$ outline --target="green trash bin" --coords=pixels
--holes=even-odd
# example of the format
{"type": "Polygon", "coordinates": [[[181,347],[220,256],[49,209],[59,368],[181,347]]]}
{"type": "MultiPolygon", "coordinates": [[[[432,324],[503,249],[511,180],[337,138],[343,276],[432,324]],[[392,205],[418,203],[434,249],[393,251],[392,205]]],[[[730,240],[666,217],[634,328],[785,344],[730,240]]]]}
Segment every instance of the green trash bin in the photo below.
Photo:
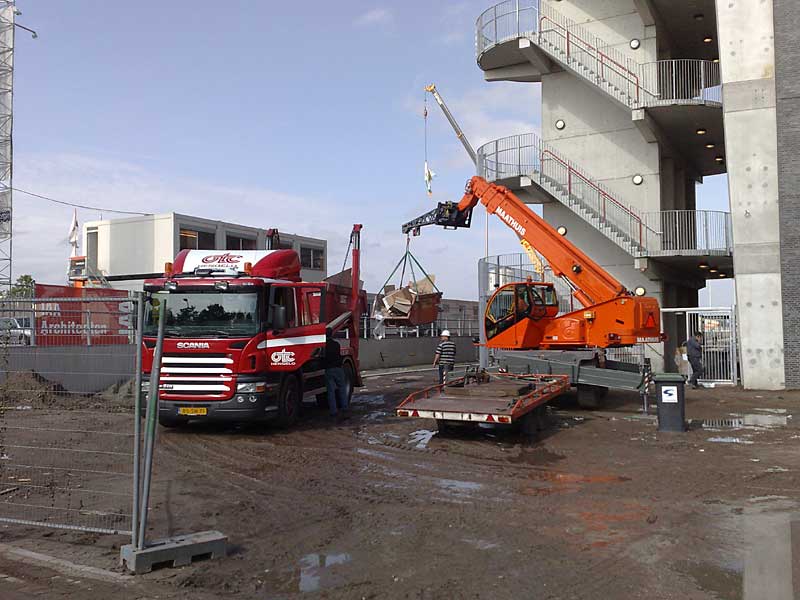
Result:
{"type": "Polygon", "coordinates": [[[685,432],[687,428],[685,418],[685,380],[682,375],[671,373],[660,373],[654,375],[653,380],[656,387],[656,393],[658,424],[658,432],[685,432]]]}

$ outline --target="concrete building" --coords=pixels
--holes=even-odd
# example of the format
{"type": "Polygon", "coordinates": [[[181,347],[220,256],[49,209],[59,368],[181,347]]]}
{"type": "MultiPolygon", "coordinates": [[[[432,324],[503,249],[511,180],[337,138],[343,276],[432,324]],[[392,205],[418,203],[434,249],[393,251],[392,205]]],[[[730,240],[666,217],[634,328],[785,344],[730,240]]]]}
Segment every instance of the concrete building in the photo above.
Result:
{"type": "MultiPolygon", "coordinates": [[[[173,260],[179,251],[185,249],[218,250],[253,250],[266,248],[266,230],[174,213],[147,216],[88,222],[83,225],[83,243],[87,272],[101,274],[115,289],[140,290],[144,279],[158,276],[163,273],[164,264],[173,260]]],[[[281,247],[296,250],[301,258],[303,278],[308,281],[319,281],[327,277],[327,240],[280,233],[281,247]]]]}
{"type": "MultiPolygon", "coordinates": [[[[641,284],[666,307],[696,307],[698,291],[711,278],[735,276],[743,385],[750,388],[800,387],[800,316],[794,291],[800,283],[800,237],[796,225],[800,210],[796,151],[800,142],[796,29],[800,13],[796,1],[776,0],[766,2],[697,0],[511,0],[491,7],[477,18],[477,62],[487,81],[541,82],[543,131],[492,141],[479,149],[479,175],[505,184],[533,203],[542,203],[549,223],[567,226],[570,238],[589,252],[630,288],[641,284]],[[695,210],[695,186],[708,176],[728,172],[732,213],[695,210]]],[[[674,341],[686,337],[687,331],[666,331],[674,341]]]]}

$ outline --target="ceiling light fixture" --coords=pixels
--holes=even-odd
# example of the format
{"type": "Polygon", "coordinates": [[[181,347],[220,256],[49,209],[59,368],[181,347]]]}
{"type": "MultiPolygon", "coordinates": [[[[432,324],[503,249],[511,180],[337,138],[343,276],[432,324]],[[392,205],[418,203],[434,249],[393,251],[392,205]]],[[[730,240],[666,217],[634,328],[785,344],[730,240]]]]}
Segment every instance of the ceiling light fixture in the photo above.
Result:
{"type": "Polygon", "coordinates": [[[697,21],[703,21],[704,19],[704,14],[700,13],[696,14],[695,14],[693,18],[697,21]]]}
{"type": "Polygon", "coordinates": [[[707,129],[703,128],[699,128],[696,130],[696,134],[699,135],[706,135],[707,133],[707,129]]]}
{"type": "Polygon", "coordinates": [[[564,130],[566,126],[566,122],[562,119],[560,119],[555,122],[555,126],[557,130],[564,130]]]}
{"type": "Polygon", "coordinates": [[[638,174],[637,174],[632,177],[632,180],[633,184],[638,186],[643,184],[644,179],[642,175],[638,174]]]}
{"type": "Polygon", "coordinates": [[[715,148],[715,144],[713,143],[708,143],[704,146],[708,149],[713,149],[715,148]]]}
{"type": "Polygon", "coordinates": [[[718,164],[721,164],[725,162],[725,160],[723,156],[717,156],[716,155],[715,160],[718,164]]]}
{"type": "Polygon", "coordinates": [[[641,42],[639,39],[633,38],[629,43],[631,49],[636,50],[640,48],[641,46],[641,42]]]}
{"type": "Polygon", "coordinates": [[[704,43],[709,44],[713,42],[713,37],[709,36],[706,36],[703,40],[704,43]]]}
{"type": "Polygon", "coordinates": [[[701,269],[709,269],[709,265],[707,263],[703,262],[702,262],[697,266],[701,269]]]}

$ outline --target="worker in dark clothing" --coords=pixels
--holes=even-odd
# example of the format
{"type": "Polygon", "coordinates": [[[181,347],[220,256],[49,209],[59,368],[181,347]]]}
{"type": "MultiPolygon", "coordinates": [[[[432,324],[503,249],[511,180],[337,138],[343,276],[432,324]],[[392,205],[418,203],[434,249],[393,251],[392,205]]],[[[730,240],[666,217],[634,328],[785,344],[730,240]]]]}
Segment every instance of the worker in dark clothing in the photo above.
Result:
{"type": "Polygon", "coordinates": [[[343,360],[341,354],[341,346],[335,338],[329,337],[326,341],[324,362],[327,390],[327,396],[330,415],[338,421],[349,419],[349,410],[348,385],[343,366],[343,360]]]}
{"type": "Polygon", "coordinates": [[[692,374],[690,381],[693,389],[699,389],[698,379],[702,377],[704,373],[704,368],[702,360],[702,332],[695,332],[694,336],[689,338],[686,343],[687,353],[687,357],[690,363],[692,370],[692,374]]]}
{"type": "Polygon", "coordinates": [[[456,352],[456,346],[454,342],[450,340],[450,333],[447,329],[441,332],[441,340],[436,350],[433,365],[439,367],[439,384],[446,384],[450,373],[454,368],[456,352]]]}

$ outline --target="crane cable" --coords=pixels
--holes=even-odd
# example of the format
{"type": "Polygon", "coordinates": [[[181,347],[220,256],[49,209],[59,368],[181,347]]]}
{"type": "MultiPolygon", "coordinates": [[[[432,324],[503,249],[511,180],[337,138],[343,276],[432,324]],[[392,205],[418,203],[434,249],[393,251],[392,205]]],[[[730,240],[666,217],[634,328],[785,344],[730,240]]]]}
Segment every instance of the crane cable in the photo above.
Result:
{"type": "Polygon", "coordinates": [[[423,113],[424,123],[424,178],[428,196],[432,196],[432,190],[431,183],[435,175],[430,169],[428,163],[428,117],[427,96],[428,92],[426,88],[424,92],[424,109],[423,113]]]}

